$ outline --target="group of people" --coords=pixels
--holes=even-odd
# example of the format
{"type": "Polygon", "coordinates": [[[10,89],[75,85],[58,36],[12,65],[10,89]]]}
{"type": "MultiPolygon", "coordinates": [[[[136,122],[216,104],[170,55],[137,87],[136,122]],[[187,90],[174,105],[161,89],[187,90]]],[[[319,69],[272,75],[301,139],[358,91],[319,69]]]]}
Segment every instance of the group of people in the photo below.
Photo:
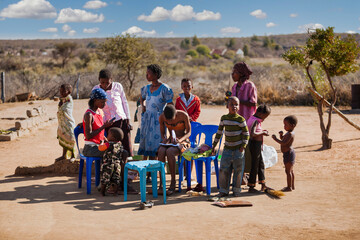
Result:
{"type": "MultiPolygon", "coordinates": [[[[248,181],[249,191],[255,191],[256,176],[264,191],[266,187],[265,183],[264,164],[261,154],[263,136],[269,136],[268,131],[262,129],[261,124],[270,114],[270,107],[266,105],[260,105],[257,109],[257,91],[255,85],[249,79],[252,72],[246,63],[242,62],[234,65],[232,73],[232,77],[235,83],[227,100],[228,114],[222,116],[220,122],[218,131],[214,139],[212,150],[214,152],[221,135],[225,133],[225,142],[220,165],[219,181],[220,185],[219,197],[228,196],[232,171],[233,175],[232,191],[234,196],[239,196],[244,172],[245,158],[245,149],[251,153],[251,169],[248,181]]],[[[142,88],[139,101],[141,109],[140,142],[138,152],[144,159],[157,159],[163,162],[168,161],[171,179],[167,194],[170,195],[175,192],[176,180],[176,157],[189,147],[189,137],[191,133],[191,121],[196,122],[201,112],[201,103],[199,97],[191,93],[193,86],[192,80],[187,78],[182,79],[181,84],[182,91],[174,105],[173,100],[174,95],[172,89],[166,84],[160,81],[162,70],[160,66],[156,64],[147,65],[146,78],[150,83],[142,88]]],[[[103,195],[107,193],[120,193],[123,189],[124,177],[123,170],[129,156],[133,156],[131,138],[130,111],[123,87],[120,83],[112,81],[111,71],[104,69],[99,72],[99,84],[93,87],[88,105],[81,125],[84,129],[85,143],[83,154],[90,157],[102,157],[99,189],[103,195]]],[[[72,88],[68,83],[60,86],[60,101],[58,111],[58,118],[59,122],[58,133],[59,142],[63,149],[63,155],[58,159],[74,158],[74,131],[75,123],[72,113],[73,101],[71,97],[72,88]]],[[[281,150],[284,154],[284,161],[288,183],[284,190],[289,191],[294,190],[294,179],[293,166],[295,162],[295,155],[292,145],[294,138],[294,129],[297,123],[296,116],[289,116],[284,119],[284,127],[287,133],[279,132],[280,139],[273,135],[274,140],[281,145],[281,150]]],[[[128,184],[128,192],[136,194],[136,190],[128,184]]]]}

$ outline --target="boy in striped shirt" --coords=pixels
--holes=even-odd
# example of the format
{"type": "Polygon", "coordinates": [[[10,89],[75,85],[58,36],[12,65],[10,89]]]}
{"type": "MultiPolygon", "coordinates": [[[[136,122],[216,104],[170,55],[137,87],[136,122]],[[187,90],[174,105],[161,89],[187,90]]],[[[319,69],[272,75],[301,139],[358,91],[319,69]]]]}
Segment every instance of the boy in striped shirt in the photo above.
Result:
{"type": "Polygon", "coordinates": [[[245,164],[244,151],[249,139],[249,132],[246,124],[246,120],[240,115],[237,113],[239,109],[239,98],[232,96],[228,98],[227,107],[229,111],[228,115],[223,115],[221,118],[218,130],[214,140],[212,150],[213,154],[225,127],[225,142],[220,165],[219,181],[220,189],[217,197],[226,197],[229,193],[230,181],[232,170],[234,170],[233,179],[233,185],[232,189],[234,197],[239,197],[241,190],[241,182],[245,164]]]}

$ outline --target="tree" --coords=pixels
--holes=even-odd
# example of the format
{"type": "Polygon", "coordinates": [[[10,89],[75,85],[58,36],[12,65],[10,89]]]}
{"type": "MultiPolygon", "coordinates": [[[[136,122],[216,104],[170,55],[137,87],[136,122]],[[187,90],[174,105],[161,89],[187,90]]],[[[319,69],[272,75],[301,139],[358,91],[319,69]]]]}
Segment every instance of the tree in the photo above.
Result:
{"type": "Polygon", "coordinates": [[[249,56],[249,49],[248,45],[245,44],[242,50],[243,50],[244,56],[249,56]]]}
{"type": "Polygon", "coordinates": [[[227,44],[226,42],[226,47],[230,49],[233,49],[235,44],[235,39],[233,38],[231,38],[227,44]]]}
{"type": "Polygon", "coordinates": [[[62,59],[62,67],[64,68],[68,61],[74,56],[72,55],[74,51],[77,47],[77,43],[73,42],[65,42],[61,43],[55,44],[55,50],[53,53],[54,58],[57,58],[59,55],[62,59]]]}
{"type": "Polygon", "coordinates": [[[208,46],[204,45],[199,45],[196,49],[196,50],[200,55],[209,56],[210,54],[210,50],[208,46]]]}
{"type": "Polygon", "coordinates": [[[200,44],[200,40],[198,39],[196,35],[194,35],[194,37],[192,39],[192,46],[196,46],[200,44]]]}
{"type": "Polygon", "coordinates": [[[190,47],[190,39],[186,38],[182,40],[180,44],[180,48],[183,49],[188,50],[190,47]]]}
{"type": "Polygon", "coordinates": [[[323,108],[326,92],[322,92],[324,97],[321,101],[317,102],[317,109],[320,121],[320,126],[322,134],[322,149],[330,149],[332,144],[332,139],[329,138],[331,124],[332,110],[336,102],[337,97],[336,92],[336,88],[333,83],[333,77],[345,75],[349,73],[356,72],[359,68],[356,59],[360,52],[360,48],[354,37],[349,35],[347,38],[341,39],[341,37],[334,34],[333,27],[329,27],[326,29],[317,29],[313,32],[309,32],[309,37],[305,46],[294,47],[287,51],[282,57],[292,65],[298,65],[302,67],[306,70],[306,75],[312,87],[316,92],[322,89],[328,89],[330,105],[328,115],[328,121],[325,127],[323,114],[324,114],[323,108]],[[315,73],[311,73],[311,68],[316,69],[315,73]]]}
{"type": "Polygon", "coordinates": [[[131,93],[131,91],[134,85],[138,72],[149,64],[154,63],[156,59],[156,55],[152,45],[147,41],[142,41],[142,39],[127,34],[125,35],[120,35],[113,37],[107,39],[104,43],[100,44],[99,48],[104,55],[103,57],[106,63],[111,63],[115,64],[119,67],[123,74],[123,78],[127,81],[128,89],[127,93],[131,93]]]}

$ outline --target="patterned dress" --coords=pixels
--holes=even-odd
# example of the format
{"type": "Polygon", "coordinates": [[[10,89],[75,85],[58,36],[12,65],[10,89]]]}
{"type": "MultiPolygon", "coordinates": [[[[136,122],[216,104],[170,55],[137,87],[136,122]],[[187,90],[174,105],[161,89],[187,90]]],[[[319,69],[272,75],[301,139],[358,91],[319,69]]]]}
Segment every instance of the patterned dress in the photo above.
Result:
{"type": "Polygon", "coordinates": [[[150,88],[151,84],[145,86],[141,89],[141,93],[142,99],[146,100],[146,111],[142,115],[141,119],[140,136],[140,143],[138,153],[139,155],[150,156],[156,156],[157,151],[161,140],[160,126],[159,122],[159,118],[164,108],[167,103],[171,103],[173,98],[173,92],[171,88],[163,83],[157,90],[152,93],[150,92],[150,88]]]}
{"type": "Polygon", "coordinates": [[[75,152],[75,137],[74,135],[75,121],[72,114],[73,108],[73,100],[72,98],[69,94],[67,97],[60,99],[63,103],[62,105],[58,107],[57,118],[58,116],[58,124],[57,137],[61,146],[68,151],[67,154],[68,155],[72,153],[74,154],[75,152]]]}

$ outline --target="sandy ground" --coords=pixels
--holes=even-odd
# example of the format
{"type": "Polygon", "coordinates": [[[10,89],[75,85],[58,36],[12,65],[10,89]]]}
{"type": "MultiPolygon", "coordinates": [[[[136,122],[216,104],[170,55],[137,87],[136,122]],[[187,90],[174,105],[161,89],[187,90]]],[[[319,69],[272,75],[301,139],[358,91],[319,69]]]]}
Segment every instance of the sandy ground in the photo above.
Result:
{"type": "MultiPolygon", "coordinates": [[[[27,177],[13,177],[16,166],[50,165],[62,154],[56,138],[56,124],[34,131],[30,135],[22,137],[10,142],[0,142],[0,239],[126,239],[298,239],[360,239],[360,193],[356,185],[360,179],[360,132],[346,123],[338,116],[334,114],[331,135],[334,141],[332,150],[320,151],[321,141],[318,116],[316,110],[311,107],[273,107],[271,115],[263,124],[263,129],[268,129],[271,134],[283,130],[282,118],[290,114],[296,114],[299,120],[294,146],[296,151],[295,180],[296,190],[287,194],[281,199],[274,199],[264,194],[249,194],[245,191],[239,199],[253,202],[253,207],[233,208],[221,208],[214,206],[203,197],[187,197],[184,192],[169,197],[167,204],[163,205],[162,198],[154,199],[156,205],[151,209],[137,210],[141,195],[129,196],[129,202],[123,202],[123,195],[102,197],[93,185],[92,195],[87,195],[85,187],[77,189],[77,176],[65,176],[43,175],[27,177]]],[[[50,116],[56,116],[57,102],[49,101],[41,101],[31,105],[27,103],[0,104],[0,118],[26,116],[25,111],[39,105],[45,105],[50,116]]],[[[278,151],[279,163],[266,171],[267,185],[279,190],[287,184],[282,161],[282,154],[278,151]]],[[[217,124],[221,115],[226,113],[226,108],[222,106],[204,106],[199,121],[204,124],[217,124]]],[[[87,100],[75,101],[74,115],[76,122],[80,122],[87,106],[87,100]]],[[[0,129],[11,127],[14,123],[9,120],[0,120],[0,129]]],[[[279,150],[279,146],[269,137],[263,141],[279,150]]],[[[360,125],[360,115],[348,114],[349,118],[360,125]]],[[[212,176],[212,194],[216,193],[215,176],[212,176]]],[[[135,103],[131,102],[131,112],[134,113],[135,103]]],[[[147,195],[147,199],[152,199],[152,195],[147,195]]]]}

